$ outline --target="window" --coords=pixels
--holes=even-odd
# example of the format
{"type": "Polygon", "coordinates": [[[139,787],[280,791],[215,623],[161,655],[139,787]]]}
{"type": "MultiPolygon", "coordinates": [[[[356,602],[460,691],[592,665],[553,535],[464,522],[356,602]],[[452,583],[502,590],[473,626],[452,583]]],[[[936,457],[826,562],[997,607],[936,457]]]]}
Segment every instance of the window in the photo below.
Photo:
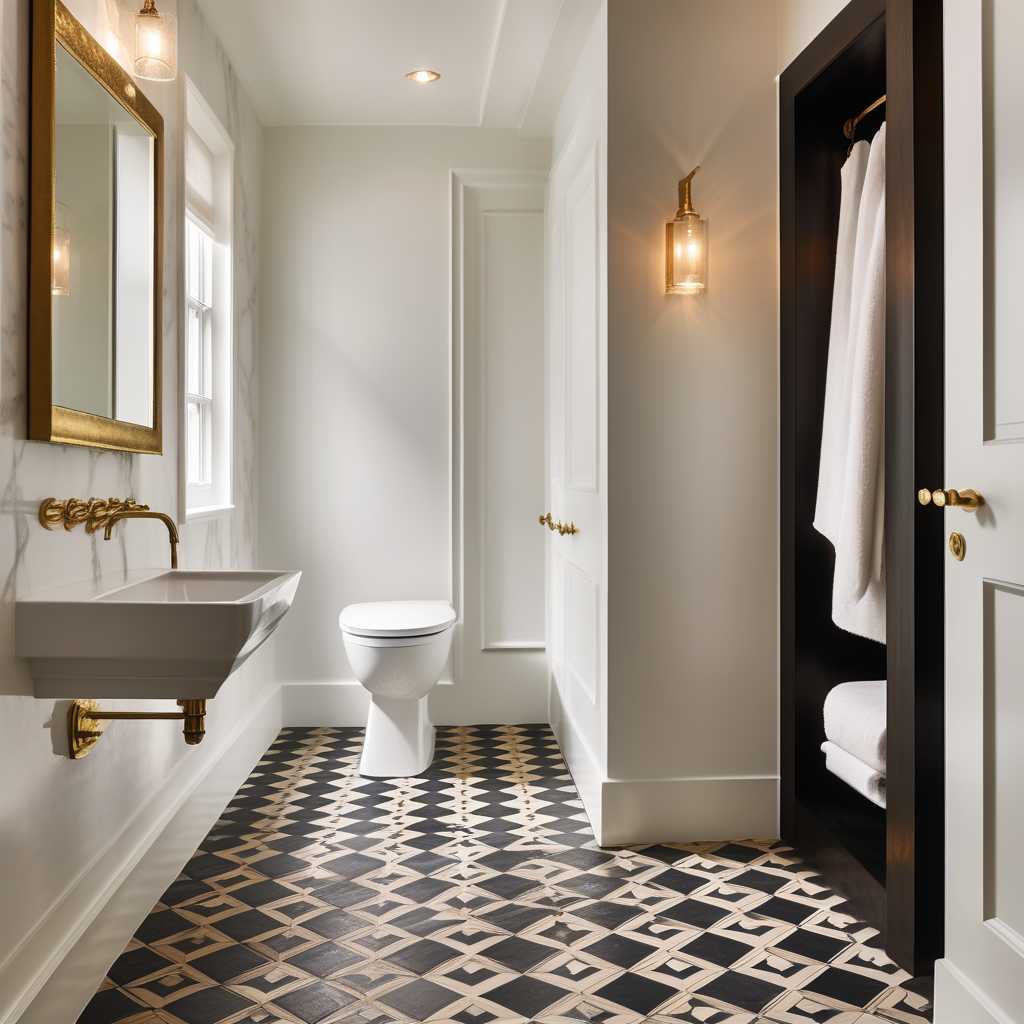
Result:
{"type": "Polygon", "coordinates": [[[214,300],[213,291],[213,266],[214,240],[205,228],[189,218],[186,225],[187,276],[185,417],[186,421],[187,455],[186,461],[187,483],[190,489],[209,488],[213,482],[213,422],[214,418],[213,369],[214,300]]]}
{"type": "Polygon", "coordinates": [[[233,395],[232,282],[232,199],[233,145],[220,123],[191,82],[186,82],[185,180],[186,198],[184,233],[183,371],[182,456],[184,519],[228,511],[232,506],[232,399],[233,395]]]}

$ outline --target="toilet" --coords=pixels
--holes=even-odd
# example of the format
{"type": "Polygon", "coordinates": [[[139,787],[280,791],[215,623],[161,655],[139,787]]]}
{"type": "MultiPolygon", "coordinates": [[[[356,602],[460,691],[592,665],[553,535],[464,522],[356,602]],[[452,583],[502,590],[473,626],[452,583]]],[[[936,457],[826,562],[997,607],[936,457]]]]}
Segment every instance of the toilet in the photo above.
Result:
{"type": "Polygon", "coordinates": [[[433,760],[434,730],[427,711],[428,694],[438,682],[449,654],[457,614],[446,601],[393,601],[355,604],[345,607],[338,616],[347,658],[359,682],[372,695],[359,773],[374,777],[407,777],[421,774],[433,760]]]}

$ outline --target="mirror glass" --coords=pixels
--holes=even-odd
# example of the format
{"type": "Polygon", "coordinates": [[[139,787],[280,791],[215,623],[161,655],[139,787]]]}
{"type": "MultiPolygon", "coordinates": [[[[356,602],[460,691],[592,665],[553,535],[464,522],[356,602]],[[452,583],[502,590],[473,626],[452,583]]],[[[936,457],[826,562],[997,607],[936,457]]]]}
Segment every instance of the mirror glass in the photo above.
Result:
{"type": "Polygon", "coordinates": [[[52,287],[52,402],[65,408],[150,427],[154,419],[154,312],[155,136],[62,46],[56,45],[53,274],[52,287]]]}

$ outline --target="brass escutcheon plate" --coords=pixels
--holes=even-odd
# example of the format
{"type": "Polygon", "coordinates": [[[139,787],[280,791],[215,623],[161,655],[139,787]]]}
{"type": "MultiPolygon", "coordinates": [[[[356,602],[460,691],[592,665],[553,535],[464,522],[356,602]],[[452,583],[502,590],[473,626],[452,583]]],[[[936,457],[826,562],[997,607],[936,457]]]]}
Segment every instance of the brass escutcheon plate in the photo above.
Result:
{"type": "Polygon", "coordinates": [[[963,561],[966,554],[966,541],[963,535],[958,532],[951,532],[948,543],[950,552],[957,561],[963,561]]]}
{"type": "Polygon", "coordinates": [[[98,702],[90,699],[79,699],[73,701],[68,711],[68,740],[69,756],[73,759],[80,759],[86,757],[97,743],[107,723],[89,717],[91,712],[98,710],[98,702]]]}

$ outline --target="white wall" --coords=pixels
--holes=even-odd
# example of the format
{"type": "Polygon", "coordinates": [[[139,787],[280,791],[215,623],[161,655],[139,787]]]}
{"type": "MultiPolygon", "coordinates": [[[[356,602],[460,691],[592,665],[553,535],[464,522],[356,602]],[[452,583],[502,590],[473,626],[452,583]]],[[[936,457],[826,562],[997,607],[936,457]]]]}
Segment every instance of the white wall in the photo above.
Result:
{"type": "MultiPolygon", "coordinates": [[[[280,630],[275,648],[277,674],[284,683],[314,684],[291,702],[290,721],[364,721],[365,697],[361,687],[332,685],[355,680],[345,658],[336,616],[351,602],[450,597],[450,201],[452,168],[547,168],[549,144],[480,129],[311,127],[268,129],[265,135],[261,475],[273,484],[263,489],[261,508],[262,559],[268,564],[301,566],[305,574],[296,603],[280,630]]],[[[433,691],[431,709],[436,722],[493,721],[496,714],[515,715],[507,699],[497,705],[468,680],[433,691]]]]}
{"type": "Polygon", "coordinates": [[[721,838],[731,834],[775,835],[777,782],[777,426],[775,86],[774,3],[748,0],[702,0],[682,6],[672,0],[648,0],[641,19],[626,0],[612,0],[609,9],[609,375],[609,700],[608,769],[611,779],[628,781],[633,809],[616,829],[668,839],[721,838]],[[708,289],[702,297],[664,295],[664,223],[675,215],[677,180],[699,163],[693,202],[709,223],[708,289]],[[690,789],[719,808],[713,815],[695,811],[690,789]]]}
{"type": "MultiPolygon", "coordinates": [[[[116,723],[88,760],[73,763],[66,756],[64,702],[34,700],[25,665],[14,657],[13,614],[15,597],[50,584],[150,565],[167,564],[167,533],[160,524],[132,523],[119,526],[113,543],[83,533],[45,532],[34,518],[39,501],[49,496],[132,495],[158,509],[174,511],[177,497],[177,233],[180,84],[142,86],[164,115],[167,138],[164,309],[164,456],[130,456],[26,441],[26,275],[28,175],[28,92],[30,5],[28,0],[0,0],[0,120],[2,127],[0,274],[0,468],[4,497],[0,511],[0,779],[0,921],[0,1021],[37,984],[70,939],[146,836],[139,824],[176,791],[176,783],[214,765],[229,734],[272,692],[267,661],[257,655],[211,705],[205,743],[186,748],[174,723],[116,723]]],[[[224,56],[189,0],[179,2],[181,66],[196,79],[236,142],[236,348],[239,363],[237,443],[241,459],[236,511],[231,517],[189,525],[182,534],[182,564],[193,568],[253,564],[256,540],[255,409],[256,275],[259,223],[253,201],[260,192],[261,129],[224,56]]],[[[72,0],[70,7],[102,41],[116,39],[119,12],[127,30],[130,5],[72,0]]]]}

